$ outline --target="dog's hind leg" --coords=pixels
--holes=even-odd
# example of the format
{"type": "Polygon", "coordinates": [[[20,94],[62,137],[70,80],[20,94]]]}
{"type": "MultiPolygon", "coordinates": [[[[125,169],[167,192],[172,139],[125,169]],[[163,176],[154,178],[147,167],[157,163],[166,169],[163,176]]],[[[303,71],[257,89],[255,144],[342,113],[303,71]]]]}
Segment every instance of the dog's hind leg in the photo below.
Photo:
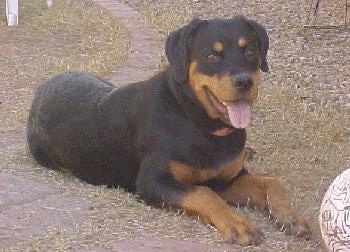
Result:
{"type": "Polygon", "coordinates": [[[58,156],[56,154],[47,141],[43,140],[41,137],[36,134],[28,134],[27,139],[29,150],[36,162],[43,166],[53,169],[57,170],[61,167],[58,156]]]}

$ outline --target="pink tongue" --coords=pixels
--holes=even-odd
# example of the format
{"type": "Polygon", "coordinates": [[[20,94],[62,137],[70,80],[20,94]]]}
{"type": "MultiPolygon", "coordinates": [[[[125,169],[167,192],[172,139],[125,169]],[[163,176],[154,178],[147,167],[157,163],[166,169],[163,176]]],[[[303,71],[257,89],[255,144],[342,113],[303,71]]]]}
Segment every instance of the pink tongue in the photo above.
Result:
{"type": "Polygon", "coordinates": [[[250,106],[248,102],[241,100],[237,101],[228,103],[226,102],[223,104],[226,106],[229,116],[230,121],[233,127],[238,128],[246,128],[250,123],[251,117],[250,106]]]}

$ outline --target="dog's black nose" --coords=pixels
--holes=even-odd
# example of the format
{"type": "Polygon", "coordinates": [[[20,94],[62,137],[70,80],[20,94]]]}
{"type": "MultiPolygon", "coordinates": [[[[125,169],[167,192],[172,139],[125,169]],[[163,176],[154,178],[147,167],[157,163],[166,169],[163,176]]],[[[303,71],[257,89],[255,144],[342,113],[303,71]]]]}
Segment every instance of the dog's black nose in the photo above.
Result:
{"type": "Polygon", "coordinates": [[[252,79],[250,74],[246,74],[244,73],[237,75],[234,79],[234,83],[236,88],[241,91],[247,91],[252,87],[253,83],[252,79]]]}

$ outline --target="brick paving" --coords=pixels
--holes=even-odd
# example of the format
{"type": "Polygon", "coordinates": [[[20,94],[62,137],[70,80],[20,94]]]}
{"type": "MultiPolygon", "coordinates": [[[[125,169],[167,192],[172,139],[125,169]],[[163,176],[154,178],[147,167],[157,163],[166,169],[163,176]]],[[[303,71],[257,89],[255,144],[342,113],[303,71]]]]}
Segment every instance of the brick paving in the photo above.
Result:
{"type": "MultiPolygon", "coordinates": [[[[25,135],[23,131],[16,130],[11,132],[0,132],[0,160],[8,165],[5,169],[0,172],[0,251],[2,251],[18,242],[27,240],[34,236],[38,236],[45,235],[48,229],[53,226],[61,229],[68,230],[72,228],[76,225],[83,222],[89,212],[89,206],[87,202],[76,196],[67,194],[65,189],[55,185],[47,184],[26,177],[26,173],[11,172],[11,165],[20,165],[15,161],[19,158],[13,157],[20,152],[14,151],[21,146],[25,146],[25,135]]],[[[30,165],[29,160],[27,165],[23,165],[24,169],[30,165]]]]}
{"type": "Polygon", "coordinates": [[[147,79],[153,75],[159,68],[161,52],[163,51],[161,41],[159,34],[155,29],[141,21],[142,19],[141,15],[136,11],[130,7],[122,3],[117,2],[113,0],[93,0],[93,1],[117,16],[119,21],[128,31],[130,42],[129,53],[128,58],[123,67],[117,70],[110,80],[114,83],[120,85],[147,79]]]}
{"type": "MultiPolygon", "coordinates": [[[[181,241],[163,237],[164,238],[159,239],[147,237],[140,236],[138,237],[134,237],[120,241],[114,242],[110,245],[113,251],[128,252],[186,252],[221,252],[226,251],[225,249],[213,248],[209,249],[203,245],[196,242],[190,241],[181,241]]],[[[91,252],[95,251],[106,252],[111,250],[106,248],[96,246],[86,249],[77,251],[82,252],[91,252]]]]}

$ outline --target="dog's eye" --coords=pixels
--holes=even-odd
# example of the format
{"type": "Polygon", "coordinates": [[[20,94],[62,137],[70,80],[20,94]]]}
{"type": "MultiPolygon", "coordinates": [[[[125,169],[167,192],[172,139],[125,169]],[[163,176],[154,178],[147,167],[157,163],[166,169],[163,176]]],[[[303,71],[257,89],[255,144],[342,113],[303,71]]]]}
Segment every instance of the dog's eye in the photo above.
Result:
{"type": "Polygon", "coordinates": [[[208,61],[212,62],[216,62],[220,60],[220,56],[219,55],[211,54],[207,56],[208,61]]]}
{"type": "Polygon", "coordinates": [[[252,49],[248,49],[246,52],[246,55],[249,57],[251,57],[255,55],[256,51],[252,49]]]}

